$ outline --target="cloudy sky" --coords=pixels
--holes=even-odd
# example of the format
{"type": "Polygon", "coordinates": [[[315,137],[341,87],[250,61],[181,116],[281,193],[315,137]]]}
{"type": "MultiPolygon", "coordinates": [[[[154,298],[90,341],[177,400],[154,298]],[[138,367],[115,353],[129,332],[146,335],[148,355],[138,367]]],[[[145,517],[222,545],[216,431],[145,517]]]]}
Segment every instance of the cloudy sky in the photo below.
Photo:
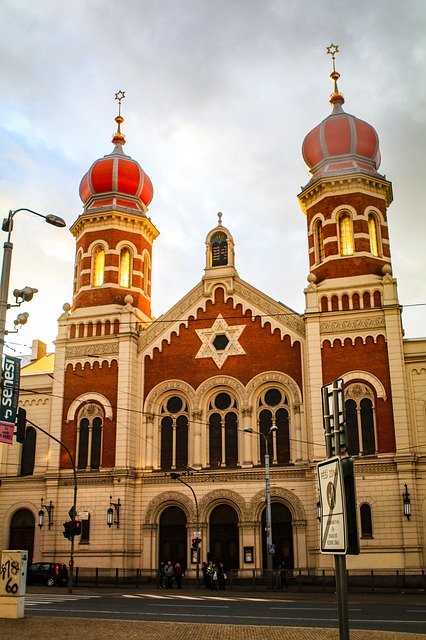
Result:
{"type": "MultiPolygon", "coordinates": [[[[335,65],[341,76],[339,87],[345,96],[345,110],[371,123],[379,134],[382,158],[381,172],[393,182],[394,200],[389,212],[392,256],[407,337],[426,336],[426,213],[424,203],[424,151],[426,147],[426,3],[422,0],[356,0],[315,0],[37,0],[0,0],[0,68],[2,92],[0,126],[0,217],[21,206],[62,216],[69,226],[83,210],[78,193],[79,181],[95,159],[111,152],[117,105],[113,97],[119,89],[127,92],[122,108],[127,154],[138,160],[153,181],[155,194],[148,213],[161,233],[154,246],[153,311],[158,316],[179,300],[203,276],[205,235],[216,225],[219,210],[236,243],[236,270],[243,279],[302,314],[308,266],[305,219],[295,197],[309,177],[300,152],[304,135],[329,114],[331,60],[325,48],[333,42],[341,47],[335,65]]],[[[33,337],[52,343],[63,304],[71,301],[75,241],[68,229],[56,229],[24,211],[15,216],[11,288],[29,285],[40,289],[35,299],[19,309],[31,313],[27,324],[19,333],[7,335],[8,353],[28,353],[33,337]]],[[[8,311],[8,328],[12,328],[16,310],[8,311]]]]}

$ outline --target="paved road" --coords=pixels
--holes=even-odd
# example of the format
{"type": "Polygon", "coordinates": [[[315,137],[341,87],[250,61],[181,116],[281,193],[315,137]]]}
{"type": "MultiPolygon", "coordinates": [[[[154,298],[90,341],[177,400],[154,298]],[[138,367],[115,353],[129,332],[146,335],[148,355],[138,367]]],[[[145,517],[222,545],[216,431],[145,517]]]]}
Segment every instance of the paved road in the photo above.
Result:
{"type": "MultiPolygon", "coordinates": [[[[26,599],[26,616],[65,617],[112,620],[201,623],[212,625],[231,625],[257,627],[280,627],[330,629],[338,629],[337,607],[334,594],[311,594],[289,593],[253,594],[229,592],[218,593],[187,591],[137,591],[78,589],[71,595],[60,589],[45,589],[29,588],[26,599]]],[[[349,619],[350,629],[357,629],[417,633],[426,639],[426,600],[424,594],[392,596],[367,594],[349,597],[349,619]]]]}

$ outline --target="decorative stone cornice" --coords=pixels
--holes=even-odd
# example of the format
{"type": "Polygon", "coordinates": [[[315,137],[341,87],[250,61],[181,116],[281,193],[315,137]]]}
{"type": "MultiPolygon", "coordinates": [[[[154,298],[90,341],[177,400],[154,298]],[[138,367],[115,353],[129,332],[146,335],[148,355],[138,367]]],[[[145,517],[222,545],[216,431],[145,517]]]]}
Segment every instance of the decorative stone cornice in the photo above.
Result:
{"type": "Polygon", "coordinates": [[[119,353],[119,344],[118,340],[113,342],[107,342],[100,344],[93,343],[89,345],[67,346],[65,353],[65,357],[68,359],[86,357],[100,357],[106,355],[115,355],[119,353]]]}
{"type": "Polygon", "coordinates": [[[357,332],[365,330],[374,330],[372,329],[382,330],[386,328],[385,320],[383,314],[371,315],[348,319],[323,320],[320,324],[320,330],[321,334],[333,334],[353,332],[357,332]]]}

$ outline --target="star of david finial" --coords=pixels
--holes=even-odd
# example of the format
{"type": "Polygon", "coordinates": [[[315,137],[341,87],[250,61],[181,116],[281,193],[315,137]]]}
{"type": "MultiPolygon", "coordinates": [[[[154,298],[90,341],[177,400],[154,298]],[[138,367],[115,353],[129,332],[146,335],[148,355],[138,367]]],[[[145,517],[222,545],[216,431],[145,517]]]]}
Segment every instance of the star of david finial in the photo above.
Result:
{"type": "Polygon", "coordinates": [[[327,52],[327,54],[329,54],[331,55],[333,60],[335,59],[335,54],[339,52],[339,46],[337,45],[332,44],[326,48],[327,52]]]}
{"type": "Polygon", "coordinates": [[[119,115],[121,115],[121,102],[125,97],[125,91],[120,90],[116,93],[115,94],[115,100],[118,100],[119,106],[119,115]]]}
{"type": "Polygon", "coordinates": [[[338,103],[343,104],[344,100],[343,95],[339,91],[338,87],[337,82],[341,75],[336,71],[335,64],[335,57],[339,50],[339,46],[332,43],[330,46],[326,47],[327,54],[331,55],[332,58],[333,70],[330,76],[334,83],[334,92],[330,98],[331,104],[338,103]]]}

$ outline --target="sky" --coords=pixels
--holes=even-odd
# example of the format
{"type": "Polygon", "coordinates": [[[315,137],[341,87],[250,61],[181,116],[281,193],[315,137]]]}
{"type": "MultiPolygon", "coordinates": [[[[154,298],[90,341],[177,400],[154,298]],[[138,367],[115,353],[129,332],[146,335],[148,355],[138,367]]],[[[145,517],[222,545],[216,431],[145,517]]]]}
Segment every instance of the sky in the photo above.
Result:
{"type": "Polygon", "coordinates": [[[330,113],[332,61],[325,48],[332,43],[340,45],[336,60],[346,111],[372,124],[379,134],[382,163],[379,171],[393,183],[394,201],[388,212],[394,276],[397,280],[406,338],[426,337],[426,215],[424,203],[424,150],[426,146],[426,3],[422,0],[333,1],[277,0],[43,0],[0,0],[0,82],[0,218],[7,217],[8,211],[26,207],[43,214],[53,213],[66,219],[67,229],[52,228],[38,217],[21,211],[15,215],[10,291],[27,285],[39,289],[32,301],[7,312],[7,328],[12,331],[17,313],[28,311],[28,322],[17,334],[7,334],[5,354],[16,355],[29,352],[33,338],[45,341],[52,350],[63,303],[71,303],[75,240],[68,228],[83,211],[78,192],[80,180],[95,160],[111,152],[117,106],[114,93],[124,90],[122,130],[126,137],[125,153],[138,161],[154,183],[154,197],[148,213],[161,234],[154,244],[152,307],[157,318],[176,303],[204,276],[206,235],[217,223],[217,211],[223,212],[223,222],[235,240],[235,262],[240,278],[302,314],[308,268],[306,222],[296,197],[310,177],[300,152],[305,135],[330,113]]]}

